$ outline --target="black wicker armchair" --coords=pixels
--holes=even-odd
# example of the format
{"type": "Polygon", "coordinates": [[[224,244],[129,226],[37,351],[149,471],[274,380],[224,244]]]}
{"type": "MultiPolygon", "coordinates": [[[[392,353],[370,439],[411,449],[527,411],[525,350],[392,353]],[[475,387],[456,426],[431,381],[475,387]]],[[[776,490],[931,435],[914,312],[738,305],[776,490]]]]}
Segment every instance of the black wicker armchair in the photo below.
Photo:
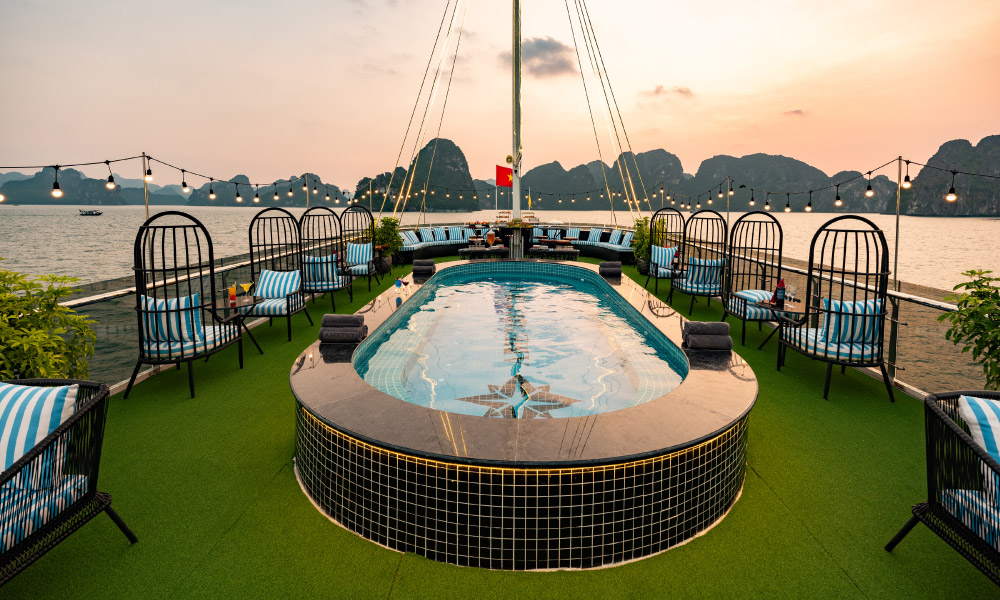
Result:
{"type": "Polygon", "coordinates": [[[840,365],[842,373],[847,367],[879,367],[890,399],[895,402],[891,383],[887,373],[883,354],[885,323],[888,305],[888,248],[884,233],[871,221],[858,216],[844,215],[828,221],[815,234],[811,243],[804,317],[797,320],[782,316],[779,323],[778,371],[784,363],[788,347],[813,359],[828,362],[823,398],[827,399],[833,365],[840,365]]]}
{"type": "Polygon", "coordinates": [[[929,395],[924,399],[925,409],[926,459],[928,499],[911,507],[913,516],[884,548],[890,552],[920,521],[996,583],[1000,586],[1000,463],[970,437],[967,424],[960,415],[959,400],[962,395],[1000,401],[1000,393],[987,391],[970,392],[951,392],[929,395]]]}
{"type": "Polygon", "coordinates": [[[689,217],[684,227],[684,238],[680,250],[679,271],[671,280],[671,289],[667,302],[672,300],[674,291],[679,290],[689,295],[691,299],[689,314],[693,312],[693,308],[697,297],[701,296],[706,297],[709,304],[712,296],[722,297],[724,268],[727,251],[727,225],[725,219],[714,210],[699,210],[689,217]]]}
{"type": "Polygon", "coordinates": [[[352,277],[346,269],[345,258],[345,244],[342,234],[340,217],[328,207],[319,206],[308,209],[299,220],[300,239],[302,247],[303,288],[306,293],[330,293],[332,308],[336,311],[334,292],[346,288],[353,301],[352,277]]]}
{"type": "Polygon", "coordinates": [[[0,585],[4,584],[98,514],[105,512],[126,536],[130,543],[135,543],[137,538],[111,506],[111,496],[97,489],[100,462],[109,391],[106,385],[87,381],[34,379],[6,382],[18,385],[49,388],[77,384],[76,408],[69,417],[0,475],[0,585]]]}
{"type": "Polygon", "coordinates": [[[761,322],[775,320],[774,311],[756,304],[770,299],[775,288],[782,277],[782,257],[783,235],[781,226],[771,214],[759,210],[742,215],[732,226],[729,245],[729,259],[726,263],[726,268],[723,321],[731,314],[742,321],[741,343],[745,345],[746,325],[748,321],[761,322]]]}
{"type": "Polygon", "coordinates": [[[362,206],[354,204],[341,212],[342,235],[346,244],[345,259],[347,271],[353,276],[366,276],[368,280],[368,287],[370,292],[372,277],[380,281],[374,260],[374,247],[375,229],[374,220],[370,211],[362,206]]]}
{"type": "Polygon", "coordinates": [[[644,287],[648,284],[650,278],[654,278],[654,293],[658,293],[658,279],[672,279],[675,274],[674,260],[678,250],[683,243],[684,233],[684,217],[678,210],[671,208],[662,208],[653,215],[650,224],[650,258],[647,278],[644,287]]]}
{"type": "Polygon", "coordinates": [[[298,220],[283,208],[271,207],[261,211],[252,219],[249,229],[251,275],[254,285],[252,293],[263,300],[248,309],[241,309],[246,317],[267,317],[272,325],[274,317],[286,317],[288,340],[292,339],[291,317],[300,311],[305,313],[309,323],[314,324],[305,305],[302,278],[302,250],[300,242],[298,220]]]}
{"type": "Polygon", "coordinates": [[[219,351],[235,343],[239,346],[240,368],[243,364],[242,338],[238,320],[232,317],[222,319],[213,306],[217,299],[214,266],[214,252],[211,237],[201,222],[183,212],[167,211],[153,216],[140,227],[134,245],[134,270],[139,339],[139,356],[124,395],[127,399],[142,365],[177,364],[187,361],[190,393],[194,398],[193,362],[219,351]]]}

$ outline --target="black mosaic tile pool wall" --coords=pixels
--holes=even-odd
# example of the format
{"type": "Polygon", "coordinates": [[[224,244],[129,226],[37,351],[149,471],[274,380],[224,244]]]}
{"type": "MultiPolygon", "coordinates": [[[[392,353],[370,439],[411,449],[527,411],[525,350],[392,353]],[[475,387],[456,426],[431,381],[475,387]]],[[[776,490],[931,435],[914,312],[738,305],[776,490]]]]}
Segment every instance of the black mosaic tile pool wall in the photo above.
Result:
{"type": "Polygon", "coordinates": [[[463,465],[408,456],[367,444],[336,431],[299,406],[297,413],[296,468],[312,499],[332,518],[359,535],[399,551],[413,552],[431,559],[458,565],[510,570],[597,567],[646,556],[688,540],[720,519],[734,502],[745,478],[747,415],[721,435],[690,448],[660,456],[621,464],[576,468],[529,469],[463,465]]]}

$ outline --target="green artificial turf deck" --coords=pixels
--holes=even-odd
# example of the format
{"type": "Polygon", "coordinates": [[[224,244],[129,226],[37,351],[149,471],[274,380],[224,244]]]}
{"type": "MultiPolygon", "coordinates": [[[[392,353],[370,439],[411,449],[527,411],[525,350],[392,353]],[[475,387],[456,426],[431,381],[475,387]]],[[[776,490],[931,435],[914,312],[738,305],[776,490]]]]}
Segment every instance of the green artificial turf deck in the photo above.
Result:
{"type": "MultiPolygon", "coordinates": [[[[342,529],[317,512],[299,488],[293,473],[294,403],[288,384],[289,366],[301,350],[315,339],[319,316],[330,308],[328,297],[308,306],[317,325],[310,327],[303,313],[293,317],[294,339],[288,344],[283,320],[253,330],[266,354],[247,346],[245,368],[239,371],[235,347],[195,365],[197,398],[189,399],[185,371],[169,370],[137,386],[127,401],[116,395],[111,401],[99,487],[113,495],[115,508],[141,540],[132,547],[104,514],[97,517],[0,590],[2,599],[77,598],[535,598],[783,597],[798,598],[997,598],[997,587],[921,525],[890,554],[882,547],[910,517],[909,507],[925,496],[922,404],[897,392],[897,403],[890,404],[881,383],[851,369],[843,376],[835,371],[828,402],[821,399],[825,365],[791,352],[781,374],[775,371],[776,342],[756,351],[767,330],[748,329],[747,346],[737,348],[759,377],[759,397],[750,419],[747,477],[742,495],[727,517],[704,535],[665,553],[618,567],[586,571],[500,572],[451,566],[384,549],[342,529]]],[[[359,280],[352,304],[343,290],[337,294],[339,312],[353,312],[375,295],[359,280]]],[[[692,318],[718,321],[722,310],[717,300],[708,309],[701,299],[692,318]]],[[[690,298],[678,292],[674,305],[686,313],[690,298]]],[[[625,273],[643,283],[631,266],[625,273]]]]}

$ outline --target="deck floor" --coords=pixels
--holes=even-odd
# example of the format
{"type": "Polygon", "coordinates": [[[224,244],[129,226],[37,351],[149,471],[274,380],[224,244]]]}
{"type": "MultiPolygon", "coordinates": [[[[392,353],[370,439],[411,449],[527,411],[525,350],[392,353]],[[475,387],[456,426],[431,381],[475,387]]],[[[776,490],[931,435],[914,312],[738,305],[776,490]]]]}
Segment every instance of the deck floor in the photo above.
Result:
{"type": "MultiPolygon", "coordinates": [[[[747,347],[737,347],[759,377],[759,399],[751,415],[747,477],[741,499],[714,529],[685,545],[641,561],[602,570],[513,573],[455,567],[387,550],[345,531],[317,512],[300,490],[293,473],[294,403],[288,384],[289,364],[316,335],[302,313],[293,318],[294,340],[288,344],[283,321],[254,331],[266,354],[247,348],[245,370],[239,371],[235,347],[195,366],[198,397],[188,398],[186,372],[170,370],[136,387],[128,401],[117,396],[111,401],[99,489],[112,493],[115,508],[141,539],[131,548],[109,519],[100,515],[0,590],[2,598],[354,598],[583,597],[606,598],[703,597],[886,598],[997,598],[997,587],[921,525],[889,555],[882,547],[909,518],[909,506],[925,497],[922,405],[898,392],[896,404],[890,404],[881,383],[853,370],[834,375],[829,401],[822,400],[824,365],[790,352],[783,372],[775,372],[775,342],[756,350],[767,331],[748,330],[747,347]]],[[[339,312],[352,312],[373,296],[363,281],[355,283],[355,303],[349,304],[346,292],[337,292],[339,312]]],[[[716,300],[708,309],[701,300],[692,318],[717,321],[722,312],[716,300]]],[[[310,305],[314,320],[329,308],[329,297],[310,305]]],[[[674,305],[686,313],[690,298],[678,292],[674,305]]]]}

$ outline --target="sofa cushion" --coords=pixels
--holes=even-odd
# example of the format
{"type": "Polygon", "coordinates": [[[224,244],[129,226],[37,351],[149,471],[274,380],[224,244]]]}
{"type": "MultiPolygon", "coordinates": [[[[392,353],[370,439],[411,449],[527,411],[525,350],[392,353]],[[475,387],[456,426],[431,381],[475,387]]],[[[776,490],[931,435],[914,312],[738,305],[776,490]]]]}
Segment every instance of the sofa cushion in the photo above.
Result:
{"type": "MultiPolygon", "coordinates": [[[[3,462],[2,472],[6,470],[70,417],[75,411],[79,388],[77,384],[54,387],[26,386],[16,384],[0,383],[0,458],[3,462]]],[[[56,470],[61,471],[61,465],[55,465],[56,470]]]]}
{"type": "Polygon", "coordinates": [[[144,295],[140,296],[140,304],[143,314],[143,334],[145,339],[161,341],[190,341],[200,339],[202,335],[201,311],[199,305],[199,294],[169,299],[160,299],[144,295]]]}

